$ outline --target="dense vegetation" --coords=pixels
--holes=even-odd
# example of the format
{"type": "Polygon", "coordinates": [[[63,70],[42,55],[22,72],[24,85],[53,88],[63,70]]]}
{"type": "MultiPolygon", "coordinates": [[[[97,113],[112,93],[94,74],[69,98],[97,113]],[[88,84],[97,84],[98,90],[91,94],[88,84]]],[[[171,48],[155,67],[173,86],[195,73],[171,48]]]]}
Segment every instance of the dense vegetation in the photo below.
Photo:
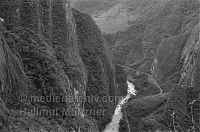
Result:
{"type": "MultiPolygon", "coordinates": [[[[115,41],[116,52],[114,53],[120,65],[125,65],[124,69],[128,76],[132,78],[138,92],[138,95],[131,100],[124,109],[124,113],[127,114],[130,130],[131,131],[141,131],[169,130],[185,131],[191,129],[199,131],[199,110],[198,103],[199,105],[199,88],[198,84],[199,80],[198,76],[199,70],[199,64],[198,60],[199,56],[199,2],[195,0],[171,0],[159,8],[155,7],[154,9],[154,13],[147,13],[148,15],[137,21],[126,31],[118,33],[115,41]],[[162,97],[163,99],[166,93],[170,92],[170,97],[168,97],[166,102],[162,102],[162,100],[157,97],[156,90],[156,86],[162,89],[162,97]],[[148,91],[153,89],[155,95],[153,96],[148,92],[144,95],[144,91],[148,91]],[[151,102],[143,100],[143,99],[148,97],[151,99],[158,98],[151,102]],[[142,102],[135,106],[135,101],[142,102]],[[153,106],[159,100],[159,105],[153,106]],[[195,102],[191,105],[192,100],[195,102]],[[141,111],[145,112],[140,115],[141,111]],[[139,108],[140,104],[143,107],[139,108]],[[157,85],[154,85],[156,81],[157,85]]],[[[123,117],[126,121],[126,116],[123,117]]]]}
{"type": "Polygon", "coordinates": [[[107,97],[114,94],[115,88],[115,78],[112,57],[109,53],[105,41],[102,36],[100,31],[93,20],[88,15],[73,11],[66,0],[18,0],[10,1],[4,0],[0,2],[0,15],[1,19],[0,24],[0,76],[1,96],[1,110],[0,131],[16,132],[27,131],[79,131],[88,131],[97,132],[103,129],[110,120],[113,113],[116,102],[97,102],[91,103],[84,100],[79,100],[79,97],[85,98],[92,96],[107,97]],[[36,107],[38,111],[45,110],[49,112],[51,110],[56,110],[56,114],[47,115],[31,113],[36,107]],[[42,97],[45,99],[50,96],[61,98],[57,101],[37,100],[30,100],[34,97],[42,97]],[[101,109],[105,111],[105,115],[97,115],[88,113],[82,110],[97,110],[101,109]],[[72,99],[71,101],[64,99],[72,99]],[[91,33],[95,36],[90,36],[91,33]]]}
{"type": "MultiPolygon", "coordinates": [[[[137,92],[137,96],[133,97],[124,107],[123,112],[123,120],[121,120],[121,125],[120,132],[153,131],[159,130],[178,131],[200,131],[199,118],[200,120],[199,111],[199,58],[199,21],[199,10],[200,4],[198,0],[124,0],[114,4],[113,6],[108,9],[105,8],[98,12],[94,19],[101,20],[103,21],[98,21],[99,26],[103,26],[102,31],[106,30],[108,34],[104,34],[105,38],[110,45],[109,47],[112,51],[113,55],[115,58],[116,67],[120,67],[120,72],[116,70],[116,84],[120,83],[121,84],[119,88],[123,88],[123,82],[119,82],[125,77],[117,78],[122,73],[131,80],[135,84],[137,92]],[[117,23],[119,20],[127,18],[116,19],[121,17],[120,15],[116,16],[124,9],[128,9],[127,13],[130,15],[129,28],[121,31],[119,27],[119,32],[111,34],[112,32],[107,31],[106,27],[103,27],[106,23],[105,21],[111,21],[110,19],[117,23]],[[131,16],[136,16],[137,19],[132,20],[131,16]]],[[[90,13],[93,14],[92,10],[90,13]]],[[[109,26],[114,26],[110,24],[109,26]]]]}
{"type": "MultiPolygon", "coordinates": [[[[128,103],[123,106],[123,118],[120,122],[120,132],[146,132],[159,130],[162,131],[200,131],[200,78],[200,48],[199,35],[200,31],[199,10],[200,5],[199,0],[127,0],[123,1],[119,0],[78,0],[75,4],[76,9],[71,8],[68,0],[0,0],[0,7],[0,104],[0,131],[4,132],[41,131],[86,131],[97,132],[102,131],[111,120],[116,105],[120,98],[113,98],[127,94],[127,79],[134,84],[137,91],[137,95],[129,99],[128,103]],[[109,12],[114,7],[120,12],[122,8],[127,8],[128,13],[139,16],[134,21],[130,20],[128,24],[128,29],[112,34],[102,34],[98,26],[89,14],[99,13],[104,12],[103,16],[108,12],[112,14],[116,10],[109,12]],[[60,98],[60,100],[43,100],[50,96],[60,98]],[[36,115],[35,110],[40,111],[46,111],[49,113],[36,115]],[[56,111],[56,115],[51,113],[52,110],[56,111]],[[78,100],[83,98],[87,100],[78,100]]],[[[110,20],[116,17],[109,17],[110,20]]]]}

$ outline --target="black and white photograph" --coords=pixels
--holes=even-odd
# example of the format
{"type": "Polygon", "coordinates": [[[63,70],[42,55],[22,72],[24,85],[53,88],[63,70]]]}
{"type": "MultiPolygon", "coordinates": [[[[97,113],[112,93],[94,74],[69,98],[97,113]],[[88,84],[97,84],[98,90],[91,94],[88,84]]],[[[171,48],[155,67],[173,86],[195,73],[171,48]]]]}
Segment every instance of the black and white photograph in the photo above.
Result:
{"type": "Polygon", "coordinates": [[[0,0],[0,132],[200,132],[200,0],[0,0]]]}

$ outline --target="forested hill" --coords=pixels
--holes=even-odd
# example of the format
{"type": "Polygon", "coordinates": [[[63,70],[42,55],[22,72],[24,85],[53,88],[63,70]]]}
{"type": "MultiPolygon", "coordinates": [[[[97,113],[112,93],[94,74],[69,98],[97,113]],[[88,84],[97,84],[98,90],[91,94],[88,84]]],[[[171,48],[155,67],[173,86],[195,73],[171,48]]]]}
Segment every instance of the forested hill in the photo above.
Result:
{"type": "Polygon", "coordinates": [[[79,98],[92,97],[107,97],[115,94],[115,75],[112,57],[109,53],[106,41],[103,38],[101,32],[98,27],[90,16],[75,10],[70,7],[69,1],[63,0],[0,0],[0,7],[0,84],[1,88],[0,105],[0,131],[5,132],[20,132],[31,131],[35,132],[44,131],[88,131],[97,132],[105,127],[110,121],[114,111],[116,103],[102,100],[96,101],[78,100],[79,98]],[[53,100],[53,96],[59,98],[57,101],[53,100]],[[69,97],[72,101],[68,101],[69,97]]]}

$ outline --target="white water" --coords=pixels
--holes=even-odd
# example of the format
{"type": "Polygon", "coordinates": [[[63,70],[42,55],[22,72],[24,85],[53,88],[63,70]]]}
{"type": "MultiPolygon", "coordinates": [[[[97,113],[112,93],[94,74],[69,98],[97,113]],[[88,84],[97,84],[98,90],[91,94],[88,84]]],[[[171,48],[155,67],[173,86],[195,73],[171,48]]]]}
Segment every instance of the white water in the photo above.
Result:
{"type": "Polygon", "coordinates": [[[0,17],[0,21],[4,22],[4,19],[0,17]]]}
{"type": "Polygon", "coordinates": [[[126,97],[120,101],[115,110],[115,112],[112,118],[112,122],[106,126],[105,130],[103,131],[106,132],[119,132],[119,124],[121,118],[122,120],[122,114],[121,110],[124,103],[125,104],[131,96],[132,95],[136,95],[136,92],[134,84],[130,83],[132,82],[127,81],[128,87],[128,93],[126,97]]]}

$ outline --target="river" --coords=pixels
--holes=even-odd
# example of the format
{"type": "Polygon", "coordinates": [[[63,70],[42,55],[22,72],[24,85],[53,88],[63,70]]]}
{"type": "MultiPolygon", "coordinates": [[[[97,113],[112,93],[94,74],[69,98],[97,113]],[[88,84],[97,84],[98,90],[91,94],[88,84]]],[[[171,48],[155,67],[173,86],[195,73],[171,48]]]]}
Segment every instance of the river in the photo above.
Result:
{"type": "Polygon", "coordinates": [[[111,123],[108,124],[103,132],[119,132],[119,123],[122,118],[122,113],[121,111],[122,107],[128,100],[131,96],[136,95],[136,92],[134,84],[130,83],[132,82],[127,81],[128,87],[128,92],[127,96],[122,99],[117,106],[115,110],[115,112],[112,118],[112,119],[111,123]]]}

